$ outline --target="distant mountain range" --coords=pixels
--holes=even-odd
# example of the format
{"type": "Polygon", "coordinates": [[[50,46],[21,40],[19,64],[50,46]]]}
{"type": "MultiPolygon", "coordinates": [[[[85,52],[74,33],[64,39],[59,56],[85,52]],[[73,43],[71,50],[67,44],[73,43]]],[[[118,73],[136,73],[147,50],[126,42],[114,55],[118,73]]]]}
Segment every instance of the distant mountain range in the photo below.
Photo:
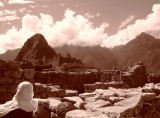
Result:
{"type": "MultiPolygon", "coordinates": [[[[144,33],[142,33],[139,35],[134,39],[125,45],[118,46],[112,49],[110,49],[98,46],[89,47],[85,47],[73,46],[65,45],[61,47],[55,47],[53,48],[57,54],[59,53],[64,56],[66,56],[68,53],[73,57],[80,59],[84,62],[96,67],[104,69],[111,69],[114,67],[119,67],[128,66],[140,61],[141,61],[146,65],[148,73],[149,72],[153,72],[160,73],[160,39],[157,39],[148,34],[144,33]]],[[[6,53],[0,55],[0,59],[7,60],[14,60],[20,49],[15,49],[17,50],[12,50],[6,51],[6,53]]]]}
{"type": "Polygon", "coordinates": [[[72,57],[74,57],[80,59],[85,63],[87,63],[98,68],[106,69],[110,69],[115,66],[117,65],[117,59],[113,54],[110,49],[99,47],[101,46],[87,47],[71,46],[65,45],[62,47],[54,47],[55,51],[58,53],[62,54],[63,56],[67,55],[68,52],[72,57]]]}
{"type": "Polygon", "coordinates": [[[152,72],[156,72],[160,73],[160,39],[157,39],[148,34],[144,33],[142,33],[133,40],[126,44],[126,45],[114,48],[113,50],[114,56],[115,54],[118,58],[118,61],[121,66],[127,66],[132,64],[136,62],[142,61],[147,67],[147,71],[152,72]]]}

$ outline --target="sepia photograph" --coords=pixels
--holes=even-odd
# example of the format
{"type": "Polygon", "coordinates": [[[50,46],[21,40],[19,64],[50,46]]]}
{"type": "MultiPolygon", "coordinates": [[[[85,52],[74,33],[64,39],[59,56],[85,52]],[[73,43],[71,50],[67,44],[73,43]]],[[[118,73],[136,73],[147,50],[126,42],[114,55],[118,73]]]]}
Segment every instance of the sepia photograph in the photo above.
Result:
{"type": "Polygon", "coordinates": [[[0,0],[0,118],[160,118],[160,0],[0,0]]]}

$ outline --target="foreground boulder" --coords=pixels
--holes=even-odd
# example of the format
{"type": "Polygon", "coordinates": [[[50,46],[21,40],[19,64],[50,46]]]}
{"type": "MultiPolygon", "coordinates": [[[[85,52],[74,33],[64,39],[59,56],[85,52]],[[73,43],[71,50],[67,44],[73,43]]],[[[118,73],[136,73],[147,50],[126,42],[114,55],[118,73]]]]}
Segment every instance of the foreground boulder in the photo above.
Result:
{"type": "Polygon", "coordinates": [[[100,108],[109,106],[113,105],[108,101],[106,101],[99,99],[93,102],[89,102],[85,105],[85,109],[88,110],[93,110],[97,108],[100,108]]]}
{"type": "Polygon", "coordinates": [[[73,103],[75,107],[80,109],[84,109],[84,101],[79,97],[73,96],[75,97],[65,97],[61,100],[63,101],[67,101],[72,103],[72,105],[73,103]]]}
{"type": "Polygon", "coordinates": [[[74,110],[69,112],[68,112],[65,117],[66,118],[110,118],[108,116],[101,113],[96,113],[83,110],[74,110]]]}
{"type": "Polygon", "coordinates": [[[57,107],[56,112],[58,116],[58,117],[63,118],[65,118],[65,114],[69,111],[76,109],[75,108],[73,104],[69,102],[64,102],[60,103],[57,107]]]}
{"type": "Polygon", "coordinates": [[[142,107],[142,101],[141,94],[134,96],[125,100],[119,102],[114,105],[116,106],[103,107],[95,109],[94,111],[103,113],[104,114],[105,114],[111,118],[130,118],[134,116],[137,116],[139,113],[142,107]]]}

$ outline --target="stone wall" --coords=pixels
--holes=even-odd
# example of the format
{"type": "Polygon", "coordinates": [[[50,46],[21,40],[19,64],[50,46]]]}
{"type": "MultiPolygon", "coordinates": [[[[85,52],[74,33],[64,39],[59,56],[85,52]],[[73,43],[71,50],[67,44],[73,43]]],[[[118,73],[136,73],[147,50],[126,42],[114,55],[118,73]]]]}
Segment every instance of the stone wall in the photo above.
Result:
{"type": "Polygon", "coordinates": [[[160,83],[160,75],[154,74],[150,74],[149,73],[148,78],[149,83],[160,83]]]}
{"type": "Polygon", "coordinates": [[[140,62],[132,66],[128,67],[127,67],[122,71],[121,80],[130,87],[139,87],[145,85],[145,82],[146,84],[148,80],[147,79],[146,69],[145,65],[142,65],[144,64],[140,62]]]}
{"type": "Polygon", "coordinates": [[[63,97],[76,96],[78,95],[78,91],[74,90],[70,90],[66,89],[66,90],[59,88],[61,87],[57,85],[47,84],[35,83],[34,86],[34,93],[35,93],[34,97],[36,98],[45,99],[51,97],[58,97],[62,98],[63,97]]]}
{"type": "Polygon", "coordinates": [[[35,82],[47,84],[52,83],[54,85],[58,85],[63,89],[79,90],[77,91],[80,93],[81,93],[85,91],[84,88],[84,84],[94,83],[100,81],[99,78],[99,76],[95,73],[85,73],[69,72],[59,72],[53,71],[50,71],[46,72],[35,72],[35,74],[34,78],[35,82]]]}
{"type": "Polygon", "coordinates": [[[100,78],[100,81],[104,83],[107,82],[113,81],[117,81],[117,82],[121,81],[120,77],[121,79],[121,74],[122,70],[105,70],[101,72],[103,73],[102,74],[100,78]]]}
{"type": "Polygon", "coordinates": [[[11,99],[15,93],[16,89],[18,84],[24,80],[23,76],[22,78],[24,72],[20,69],[20,63],[16,62],[8,62],[0,61],[0,97],[1,95],[0,99],[0,103],[6,102],[6,101],[11,99]]]}
{"type": "Polygon", "coordinates": [[[74,90],[78,90],[79,93],[81,93],[85,91],[84,88],[84,84],[94,83],[98,81],[99,81],[99,75],[98,77],[96,73],[84,73],[70,72],[66,72],[46,71],[36,71],[33,69],[21,69],[21,63],[14,61],[8,61],[8,62],[0,60],[0,96],[4,96],[2,97],[0,97],[0,103],[3,103],[11,99],[15,93],[18,84],[23,81],[29,81],[33,84],[35,89],[35,93],[36,97],[42,98],[53,97],[61,97],[71,95],[75,95],[76,91],[72,91],[74,90]],[[37,84],[37,83],[41,83],[42,84],[37,84]]]}
{"type": "Polygon", "coordinates": [[[150,77],[150,81],[147,79],[146,68],[144,64],[140,62],[134,65],[127,67],[119,69],[109,70],[101,71],[100,80],[100,82],[92,84],[84,84],[85,92],[92,92],[97,89],[107,89],[108,87],[121,88],[128,88],[141,87],[146,84],[144,83],[155,81],[153,82],[156,83],[160,82],[160,80],[157,80],[157,82],[155,76],[154,79],[150,77]]]}
{"type": "Polygon", "coordinates": [[[96,90],[97,89],[108,89],[109,87],[120,88],[128,88],[126,87],[125,86],[123,82],[109,81],[111,82],[104,82],[106,83],[101,82],[97,82],[93,84],[86,84],[84,85],[85,91],[86,92],[92,92],[96,90]]]}

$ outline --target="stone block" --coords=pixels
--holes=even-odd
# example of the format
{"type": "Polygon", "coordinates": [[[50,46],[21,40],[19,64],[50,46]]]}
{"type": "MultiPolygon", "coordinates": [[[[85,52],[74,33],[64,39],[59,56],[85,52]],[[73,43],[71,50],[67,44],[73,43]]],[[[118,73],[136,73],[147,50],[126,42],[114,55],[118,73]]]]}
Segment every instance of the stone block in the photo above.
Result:
{"type": "Polygon", "coordinates": [[[143,101],[147,102],[152,100],[156,98],[156,94],[154,93],[142,93],[142,97],[143,101]]]}
{"type": "Polygon", "coordinates": [[[52,97],[46,99],[49,100],[49,108],[52,112],[56,113],[57,106],[61,103],[63,103],[61,101],[52,97]]]}
{"type": "Polygon", "coordinates": [[[22,76],[22,70],[6,70],[8,71],[4,71],[3,74],[4,76],[8,77],[17,78],[21,78],[22,76]]]}
{"type": "Polygon", "coordinates": [[[99,96],[100,99],[108,100],[110,96],[111,97],[115,97],[118,96],[116,92],[108,90],[106,90],[101,94],[99,96]]]}
{"type": "Polygon", "coordinates": [[[7,77],[3,76],[0,76],[0,85],[11,84],[14,82],[12,78],[7,77]]]}
{"type": "Polygon", "coordinates": [[[154,99],[155,107],[156,109],[160,109],[160,96],[159,96],[154,99]]]}
{"type": "Polygon", "coordinates": [[[65,90],[66,94],[67,97],[76,96],[78,96],[78,91],[74,90],[67,90],[69,89],[65,90]]]}
{"type": "Polygon", "coordinates": [[[96,93],[94,92],[92,93],[84,93],[77,95],[84,100],[84,99],[88,97],[92,97],[96,96],[96,93]]]}
{"type": "Polygon", "coordinates": [[[26,80],[32,80],[33,79],[35,74],[35,70],[33,69],[26,69],[23,71],[23,75],[26,80]]]}
{"type": "Polygon", "coordinates": [[[126,110],[132,112],[130,114],[131,116],[135,116],[139,114],[142,108],[143,104],[143,100],[141,94],[137,94],[139,95],[136,95],[132,97],[128,98],[116,103],[115,105],[118,106],[122,106],[128,109],[126,110]]]}
{"type": "Polygon", "coordinates": [[[7,67],[7,69],[16,70],[21,68],[21,66],[20,62],[16,61],[8,61],[6,65],[7,67]]]}
{"type": "Polygon", "coordinates": [[[51,116],[51,111],[44,105],[47,104],[48,104],[49,107],[49,103],[45,102],[47,103],[43,103],[46,101],[42,102],[44,101],[40,101],[38,104],[38,108],[36,113],[39,114],[37,115],[43,118],[45,117],[46,118],[50,118],[51,116]]]}
{"type": "Polygon", "coordinates": [[[35,93],[39,93],[44,92],[44,87],[41,86],[43,85],[39,83],[35,83],[34,86],[34,91],[35,93]]]}
{"type": "Polygon", "coordinates": [[[104,114],[108,116],[110,118],[131,118],[132,117],[132,113],[129,109],[128,111],[128,108],[121,106],[111,106],[107,107],[103,107],[95,109],[94,110],[95,112],[99,112],[104,114]]]}
{"type": "Polygon", "coordinates": [[[94,82],[95,88],[96,89],[105,89],[106,88],[105,84],[104,84],[101,82],[96,82],[95,84],[94,82]]]}
{"type": "Polygon", "coordinates": [[[95,91],[95,89],[96,89],[94,84],[84,84],[85,92],[90,93],[95,91]]]}
{"type": "Polygon", "coordinates": [[[2,60],[0,60],[0,68],[2,68],[6,66],[7,62],[2,60]]]}
{"type": "Polygon", "coordinates": [[[56,112],[58,116],[58,117],[62,118],[66,116],[65,115],[67,112],[75,109],[74,105],[69,102],[64,102],[60,103],[57,107],[56,112]]]}
{"type": "Polygon", "coordinates": [[[143,117],[145,114],[150,114],[151,112],[151,104],[146,102],[143,102],[143,106],[140,113],[143,117]]]}
{"type": "Polygon", "coordinates": [[[13,98],[13,94],[7,93],[0,93],[0,97],[1,95],[0,99],[0,103],[4,103],[12,99],[13,98]]]}
{"type": "Polygon", "coordinates": [[[74,104],[75,107],[80,109],[84,109],[84,101],[79,97],[76,96],[72,97],[65,97],[61,100],[63,101],[72,102],[70,103],[74,104]]]}
{"type": "Polygon", "coordinates": [[[151,104],[150,109],[150,113],[154,113],[156,111],[155,104],[154,100],[149,104],[151,104]]]}
{"type": "Polygon", "coordinates": [[[112,97],[112,96],[108,98],[109,101],[114,104],[115,103],[119,102],[120,101],[124,100],[124,97],[112,97]]]}
{"type": "Polygon", "coordinates": [[[99,99],[93,102],[89,102],[86,104],[84,106],[86,110],[94,110],[94,109],[103,107],[112,106],[112,104],[108,101],[103,100],[99,99]]]}
{"type": "Polygon", "coordinates": [[[7,93],[7,88],[1,87],[0,85],[0,93],[7,93]]]}
{"type": "Polygon", "coordinates": [[[90,111],[80,110],[73,110],[68,112],[67,111],[65,118],[110,118],[108,116],[101,113],[89,112],[90,111]]]}
{"type": "Polygon", "coordinates": [[[10,93],[15,94],[17,89],[17,85],[10,85],[12,86],[8,87],[8,93],[10,93]]]}
{"type": "Polygon", "coordinates": [[[66,91],[62,89],[58,89],[56,90],[57,92],[57,97],[65,97],[66,93],[66,91]]]}
{"type": "Polygon", "coordinates": [[[56,90],[52,90],[48,93],[48,97],[58,97],[58,91],[56,90]]]}
{"type": "Polygon", "coordinates": [[[25,80],[22,79],[24,78],[16,78],[15,80],[14,78],[14,83],[17,85],[25,80]]]}
{"type": "Polygon", "coordinates": [[[152,113],[152,118],[160,118],[160,113],[158,111],[154,111],[156,112],[152,113]]]}

